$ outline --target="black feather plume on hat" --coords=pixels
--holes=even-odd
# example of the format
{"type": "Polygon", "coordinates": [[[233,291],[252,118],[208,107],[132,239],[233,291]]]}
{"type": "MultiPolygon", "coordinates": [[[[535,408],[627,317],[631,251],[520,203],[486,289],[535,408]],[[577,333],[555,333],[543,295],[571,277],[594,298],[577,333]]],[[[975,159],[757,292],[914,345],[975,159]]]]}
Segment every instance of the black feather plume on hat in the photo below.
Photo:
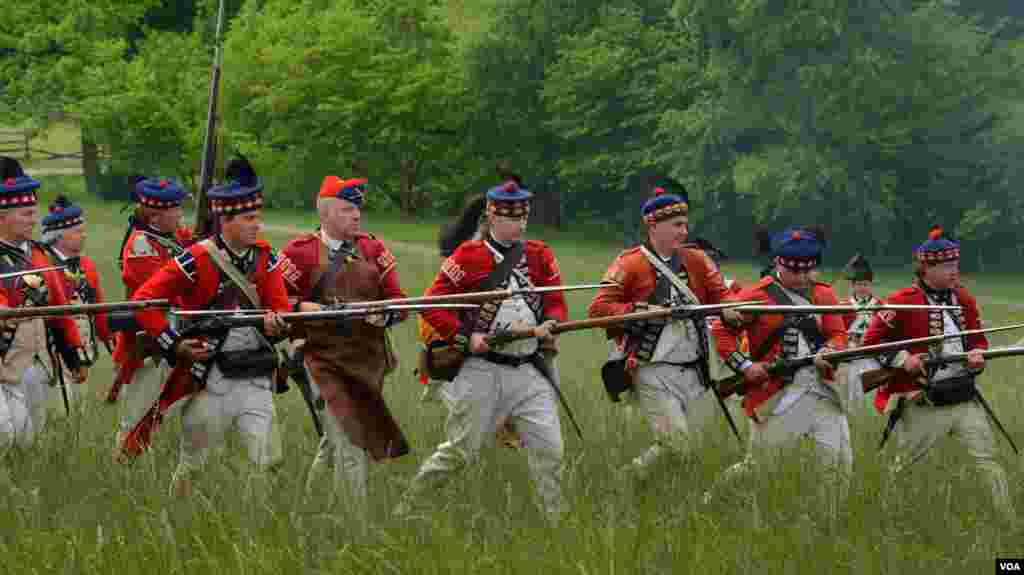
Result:
{"type": "Polygon", "coordinates": [[[243,187],[255,187],[259,185],[259,179],[253,167],[247,159],[242,155],[238,153],[238,157],[231,160],[228,164],[225,171],[225,176],[228,181],[236,181],[243,187]]]}
{"type": "Polygon", "coordinates": [[[849,260],[844,269],[849,280],[854,281],[873,281],[873,272],[869,262],[862,254],[858,253],[849,260]]]}
{"type": "Polygon", "coordinates": [[[442,257],[449,257],[460,244],[471,239],[476,233],[486,206],[486,197],[482,194],[478,194],[468,203],[456,221],[443,227],[439,239],[439,249],[442,257]]]}
{"type": "Polygon", "coordinates": [[[765,227],[759,226],[755,228],[754,241],[754,257],[769,254],[771,253],[771,232],[765,227]]]}
{"type": "Polygon", "coordinates": [[[2,155],[0,158],[0,163],[2,163],[2,167],[0,167],[0,180],[15,179],[26,176],[21,165],[16,159],[2,155]]]}
{"type": "Polygon", "coordinates": [[[49,207],[49,212],[60,211],[67,208],[73,204],[64,194],[60,194],[52,201],[49,207]]]}

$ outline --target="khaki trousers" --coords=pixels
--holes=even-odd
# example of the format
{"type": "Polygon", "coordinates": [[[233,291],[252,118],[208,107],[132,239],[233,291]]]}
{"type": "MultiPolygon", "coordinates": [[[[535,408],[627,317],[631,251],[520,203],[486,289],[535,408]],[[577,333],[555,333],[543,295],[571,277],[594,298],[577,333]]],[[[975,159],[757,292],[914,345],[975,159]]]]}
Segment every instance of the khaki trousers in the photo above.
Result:
{"type": "Polygon", "coordinates": [[[507,418],[514,424],[521,437],[527,454],[529,468],[542,510],[552,516],[559,516],[562,506],[561,478],[562,474],[563,444],[557,399],[551,385],[532,365],[526,364],[516,367],[496,364],[476,357],[467,359],[458,376],[443,388],[443,397],[449,411],[446,427],[446,439],[424,463],[412,481],[406,501],[430,487],[439,486],[468,465],[476,463],[483,444],[494,446],[498,422],[507,418]]]}
{"type": "Polygon", "coordinates": [[[962,403],[939,407],[921,404],[915,401],[907,401],[902,414],[893,431],[898,453],[891,468],[894,475],[904,472],[915,463],[923,459],[940,440],[950,436],[963,445],[988,484],[996,511],[1010,517],[1014,516],[1013,504],[1005,471],[997,459],[996,438],[986,412],[975,400],[962,403]]]}
{"type": "Polygon", "coordinates": [[[633,460],[632,465],[639,476],[645,476],[654,465],[668,453],[685,454],[691,452],[701,430],[714,415],[716,404],[715,400],[701,383],[697,369],[657,363],[643,366],[637,370],[630,399],[644,416],[655,436],[655,443],[633,460]]]}

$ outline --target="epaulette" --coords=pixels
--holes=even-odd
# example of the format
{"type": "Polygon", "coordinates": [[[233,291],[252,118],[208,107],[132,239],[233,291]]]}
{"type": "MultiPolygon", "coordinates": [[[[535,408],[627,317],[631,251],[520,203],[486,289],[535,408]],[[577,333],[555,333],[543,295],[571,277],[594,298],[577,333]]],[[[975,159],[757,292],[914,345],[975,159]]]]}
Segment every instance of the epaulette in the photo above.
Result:
{"type": "Polygon", "coordinates": [[[194,256],[190,250],[186,250],[181,254],[174,258],[176,264],[182,272],[190,281],[194,281],[196,269],[196,264],[194,256]]]}
{"type": "Polygon", "coordinates": [[[360,239],[364,238],[372,240],[376,240],[377,239],[372,233],[364,231],[359,231],[356,235],[356,239],[360,239]]]}
{"type": "Polygon", "coordinates": [[[830,283],[822,281],[816,280],[814,282],[815,286],[827,287],[830,288],[832,287],[830,283]]]}

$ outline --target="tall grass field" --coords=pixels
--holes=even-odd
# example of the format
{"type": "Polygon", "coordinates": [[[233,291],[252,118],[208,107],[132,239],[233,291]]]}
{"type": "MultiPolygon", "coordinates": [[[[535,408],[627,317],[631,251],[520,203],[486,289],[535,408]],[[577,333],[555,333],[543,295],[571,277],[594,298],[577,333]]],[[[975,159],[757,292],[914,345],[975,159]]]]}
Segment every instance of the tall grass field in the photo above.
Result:
{"type": "MultiPolygon", "coordinates": [[[[444,405],[419,401],[422,389],[415,376],[417,346],[414,320],[392,329],[401,367],[387,380],[386,396],[411,443],[412,454],[372,468],[370,517],[357,520],[327,482],[309,497],[303,487],[318,441],[298,390],[275,397],[286,457],[278,473],[261,477],[250,469],[240,443],[231,437],[223,453],[210,459],[191,500],[175,500],[167,490],[177,460],[178,416],[168,418],[155,437],[153,449],[128,466],[111,462],[118,408],[100,401],[114,375],[106,355],[92,371],[78,410],[66,417],[56,389],[51,395],[48,426],[33,449],[6,453],[0,465],[0,572],[15,574],[94,573],[127,574],[435,573],[540,574],[825,573],[991,573],[996,557],[1024,556],[1024,529],[999,524],[985,485],[957,444],[949,441],[906,476],[890,482],[886,470],[893,453],[876,449],[885,420],[864,406],[849,406],[856,461],[850,494],[837,517],[829,517],[815,487],[819,478],[809,445],[795,449],[781,465],[724,489],[710,505],[701,499],[723,469],[739,460],[745,451],[720,418],[711,423],[692,458],[668,462],[646,483],[625,482],[617,471],[649,445],[653,437],[642,417],[606,398],[598,373],[609,349],[602,332],[580,332],[561,336],[559,361],[563,390],[583,428],[584,440],[579,440],[563,417],[566,446],[564,489],[568,510],[560,524],[549,525],[533,505],[525,454],[508,449],[485,449],[481,464],[422,502],[411,517],[397,520],[389,515],[419,465],[443,439],[444,405]]],[[[394,250],[403,286],[409,295],[420,295],[438,271],[437,222],[418,223],[368,214],[363,227],[381,237],[394,250]]],[[[115,260],[127,217],[116,206],[86,202],[87,254],[96,259],[109,300],[124,296],[115,260]]],[[[1024,443],[1020,359],[993,360],[981,378],[981,387],[1012,434],[1024,443]]],[[[560,261],[564,283],[596,282],[619,250],[616,241],[570,241],[545,232],[560,261]]],[[[964,278],[980,299],[987,326],[1024,320],[1018,284],[1024,276],[1011,274],[964,278]]],[[[313,229],[312,214],[270,213],[267,239],[280,248],[299,229],[313,229]]],[[[1024,509],[1024,463],[998,438],[1017,508],[1024,509]]],[[[909,283],[909,268],[880,271],[879,295],[909,283]]],[[[584,318],[592,292],[568,294],[571,320],[584,318]]],[[[749,285],[757,275],[750,263],[726,263],[725,273],[749,285]]],[[[43,207],[61,186],[59,178],[44,181],[43,207]]],[[[834,277],[841,297],[848,291],[839,274],[825,269],[823,279],[834,277]]],[[[1016,342],[1024,333],[993,337],[995,345],[1016,342]]],[[[737,406],[731,406],[746,440],[750,431],[737,406]]],[[[712,238],[715,230],[697,230],[712,238]]]]}

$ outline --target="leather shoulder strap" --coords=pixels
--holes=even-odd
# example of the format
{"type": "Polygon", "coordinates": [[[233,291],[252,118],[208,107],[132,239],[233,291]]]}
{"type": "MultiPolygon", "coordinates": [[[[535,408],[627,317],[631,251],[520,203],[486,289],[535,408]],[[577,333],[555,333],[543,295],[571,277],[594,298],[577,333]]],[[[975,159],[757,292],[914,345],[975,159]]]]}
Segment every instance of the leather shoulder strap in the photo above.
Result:
{"type": "Polygon", "coordinates": [[[248,280],[243,272],[237,268],[211,239],[201,241],[201,245],[207,250],[213,263],[226,275],[228,279],[238,287],[243,295],[249,300],[249,304],[255,308],[261,308],[261,299],[255,286],[248,280]]]}
{"type": "MultiPolygon", "coordinates": [[[[696,305],[700,303],[700,301],[686,283],[681,280],[678,275],[672,272],[658,256],[653,253],[645,246],[641,245],[640,249],[642,253],[655,270],[667,279],[680,293],[689,304],[696,305]]],[[[681,264],[685,266],[685,261],[681,264]]]]}
{"type": "Polygon", "coordinates": [[[513,270],[519,263],[523,256],[525,248],[525,242],[518,242],[510,248],[501,261],[496,263],[494,270],[487,276],[481,284],[479,289],[482,291],[488,291],[493,290],[506,283],[511,275],[513,270]]]}

